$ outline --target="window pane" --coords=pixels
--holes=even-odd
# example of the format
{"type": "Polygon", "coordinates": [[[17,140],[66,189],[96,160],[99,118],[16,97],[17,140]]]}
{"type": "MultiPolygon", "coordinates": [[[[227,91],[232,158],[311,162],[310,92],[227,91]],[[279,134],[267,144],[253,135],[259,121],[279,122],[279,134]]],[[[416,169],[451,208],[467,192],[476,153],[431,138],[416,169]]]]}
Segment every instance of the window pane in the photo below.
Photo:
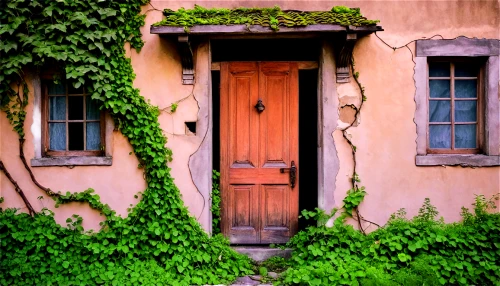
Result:
{"type": "Polygon", "coordinates": [[[477,101],[473,100],[466,100],[462,101],[455,101],[455,121],[458,122],[475,122],[477,119],[477,101]]]}
{"type": "Polygon", "coordinates": [[[79,122],[71,122],[68,124],[69,130],[69,150],[84,150],[83,123],[79,122]]]}
{"type": "Polygon", "coordinates": [[[451,148],[451,125],[430,125],[429,128],[429,136],[430,148],[451,148]]]}
{"type": "Polygon", "coordinates": [[[450,98],[450,80],[429,80],[430,96],[432,98],[450,98]]]}
{"type": "Polygon", "coordinates": [[[477,148],[476,143],[476,125],[455,125],[455,147],[458,148],[477,148]]]}
{"type": "Polygon", "coordinates": [[[429,121],[432,122],[449,122],[451,121],[450,110],[450,101],[448,100],[440,101],[433,100],[429,101],[429,121]]]}
{"type": "Polygon", "coordinates": [[[100,118],[100,114],[98,106],[95,100],[92,100],[90,96],[86,96],[86,109],[87,107],[86,114],[86,119],[89,120],[99,120],[100,118]]]}
{"type": "Polygon", "coordinates": [[[458,77],[478,77],[479,67],[476,63],[469,63],[463,62],[461,63],[456,63],[455,66],[455,76],[458,77]]]}
{"type": "Polygon", "coordinates": [[[83,96],[69,96],[68,99],[68,119],[71,120],[83,120],[83,96]]]}
{"type": "Polygon", "coordinates": [[[49,99],[49,120],[65,120],[66,118],[66,97],[64,96],[60,96],[54,97],[56,96],[50,96],[49,99]]]}
{"type": "Polygon", "coordinates": [[[66,127],[65,123],[49,123],[49,149],[52,150],[66,150],[66,127]]]}
{"type": "Polygon", "coordinates": [[[74,88],[73,84],[72,83],[68,83],[68,94],[83,94],[83,85],[79,85],[81,86],[78,88],[74,88]]]}
{"type": "Polygon", "coordinates": [[[87,150],[99,150],[100,146],[100,123],[96,122],[89,122],[91,123],[87,123],[86,136],[86,146],[87,150]]]}
{"type": "Polygon", "coordinates": [[[458,98],[476,98],[477,96],[477,80],[456,80],[455,83],[455,97],[458,98]]]}
{"type": "Polygon", "coordinates": [[[48,94],[51,95],[65,95],[66,93],[65,87],[65,83],[61,81],[60,80],[58,84],[56,84],[52,81],[48,81],[47,84],[48,90],[48,94]]]}
{"type": "Polygon", "coordinates": [[[449,77],[450,75],[450,63],[446,62],[432,62],[434,63],[429,63],[429,76],[432,77],[449,77]]]}

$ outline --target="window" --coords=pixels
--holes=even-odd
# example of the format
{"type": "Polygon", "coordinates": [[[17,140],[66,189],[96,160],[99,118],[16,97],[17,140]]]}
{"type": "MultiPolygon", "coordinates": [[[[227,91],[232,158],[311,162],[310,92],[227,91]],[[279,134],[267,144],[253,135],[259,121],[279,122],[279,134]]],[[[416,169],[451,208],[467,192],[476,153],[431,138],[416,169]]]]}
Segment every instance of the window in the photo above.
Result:
{"type": "Polygon", "coordinates": [[[417,126],[417,148],[416,165],[423,166],[444,165],[479,166],[500,166],[500,104],[498,96],[499,68],[499,40],[475,39],[461,37],[452,40],[418,40],[416,44],[416,63],[414,76],[416,87],[415,99],[416,105],[415,122],[417,126]]]}
{"type": "Polygon", "coordinates": [[[56,83],[52,80],[44,80],[42,86],[44,97],[44,116],[43,124],[45,132],[42,132],[45,136],[43,143],[44,156],[77,156],[102,155],[103,137],[101,125],[103,121],[101,113],[95,103],[86,92],[86,89],[82,86],[76,90],[71,84],[63,82],[56,83]]]}
{"type": "Polygon", "coordinates": [[[476,61],[455,60],[453,61],[443,61],[429,62],[428,67],[428,108],[429,112],[428,125],[428,153],[469,153],[476,154],[481,152],[482,139],[482,101],[480,81],[480,66],[476,61]]]}
{"type": "Polygon", "coordinates": [[[54,81],[54,74],[61,74],[60,70],[48,67],[40,74],[33,74],[32,84],[34,89],[33,114],[32,125],[30,129],[33,136],[34,156],[31,160],[31,167],[66,166],[112,166],[112,158],[113,126],[112,119],[103,111],[99,111],[98,107],[84,87],[75,88],[72,84],[63,80],[54,81]]]}

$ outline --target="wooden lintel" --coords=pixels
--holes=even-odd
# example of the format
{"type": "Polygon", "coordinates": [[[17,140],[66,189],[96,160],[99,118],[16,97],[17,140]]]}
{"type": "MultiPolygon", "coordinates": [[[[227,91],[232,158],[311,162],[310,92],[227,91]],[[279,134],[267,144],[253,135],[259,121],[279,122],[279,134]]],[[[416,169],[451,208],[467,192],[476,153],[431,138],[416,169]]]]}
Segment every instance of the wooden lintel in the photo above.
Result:
{"type": "Polygon", "coordinates": [[[357,27],[351,26],[347,27],[333,24],[315,24],[317,25],[312,25],[292,27],[279,27],[279,30],[273,30],[272,28],[258,25],[252,25],[248,26],[244,25],[197,25],[185,29],[183,26],[150,26],[150,33],[153,34],[190,35],[204,35],[227,34],[274,34],[322,32],[344,32],[346,31],[354,33],[369,33],[377,31],[383,31],[382,27],[378,26],[367,26],[357,27]]]}
{"type": "MultiPolygon", "coordinates": [[[[298,64],[298,69],[301,70],[307,70],[318,69],[319,65],[318,66],[318,62],[314,61],[299,61],[298,64]]],[[[219,71],[220,69],[220,62],[212,62],[211,65],[211,70],[214,71],[219,71]]]]}
{"type": "Polygon", "coordinates": [[[300,61],[302,62],[298,62],[298,69],[301,70],[307,70],[318,69],[319,65],[317,61],[300,61]]]}
{"type": "Polygon", "coordinates": [[[189,39],[187,35],[178,35],[178,41],[179,53],[181,58],[182,72],[182,85],[193,85],[195,80],[194,79],[195,74],[194,69],[193,54],[189,39]]]}

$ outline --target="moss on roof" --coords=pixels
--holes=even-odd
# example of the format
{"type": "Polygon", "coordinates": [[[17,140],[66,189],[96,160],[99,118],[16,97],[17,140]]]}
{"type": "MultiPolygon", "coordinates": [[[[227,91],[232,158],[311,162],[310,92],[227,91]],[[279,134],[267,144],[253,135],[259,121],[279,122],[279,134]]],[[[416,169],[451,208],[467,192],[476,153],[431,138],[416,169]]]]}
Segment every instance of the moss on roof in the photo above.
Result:
{"type": "Polygon", "coordinates": [[[223,9],[208,9],[195,5],[194,9],[186,9],[182,8],[176,11],[168,9],[164,10],[165,19],[152,25],[155,26],[182,26],[186,28],[198,25],[237,25],[241,24],[250,25],[258,25],[268,27],[278,31],[280,27],[289,27],[304,26],[318,24],[335,24],[343,26],[369,26],[378,24],[379,20],[369,20],[365,17],[361,15],[359,8],[350,8],[343,6],[335,6],[329,11],[311,11],[281,10],[277,5],[273,8],[251,8],[223,9]]]}

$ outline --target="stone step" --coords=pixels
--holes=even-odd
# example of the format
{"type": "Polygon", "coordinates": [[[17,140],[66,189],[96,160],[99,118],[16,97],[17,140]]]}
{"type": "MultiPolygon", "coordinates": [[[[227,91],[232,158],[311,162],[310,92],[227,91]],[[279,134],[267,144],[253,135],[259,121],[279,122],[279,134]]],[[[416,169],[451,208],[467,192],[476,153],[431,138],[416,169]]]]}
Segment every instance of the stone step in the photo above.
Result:
{"type": "Polygon", "coordinates": [[[241,254],[246,255],[252,259],[257,262],[261,262],[271,257],[280,256],[278,257],[290,258],[292,251],[293,250],[289,248],[285,249],[276,248],[272,248],[268,246],[231,246],[234,250],[241,254]]]}

